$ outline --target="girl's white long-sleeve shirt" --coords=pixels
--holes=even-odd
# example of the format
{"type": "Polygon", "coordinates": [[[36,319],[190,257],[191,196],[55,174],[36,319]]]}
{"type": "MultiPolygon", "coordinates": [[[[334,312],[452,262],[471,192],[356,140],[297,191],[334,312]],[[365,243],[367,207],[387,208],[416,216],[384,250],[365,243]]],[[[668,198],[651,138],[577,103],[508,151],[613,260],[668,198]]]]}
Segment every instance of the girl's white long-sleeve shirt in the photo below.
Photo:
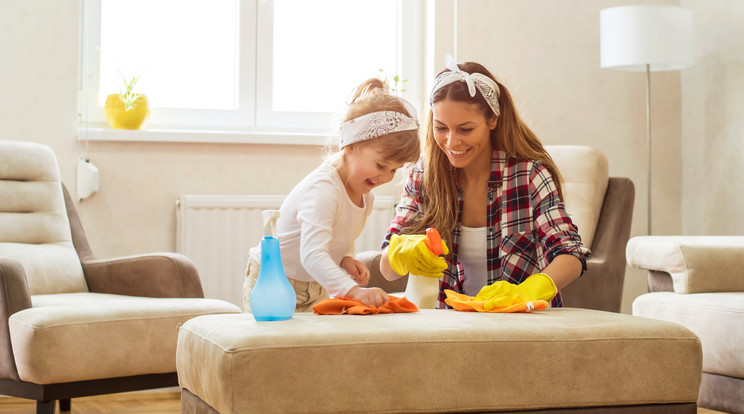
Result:
{"type": "Polygon", "coordinates": [[[350,275],[339,266],[344,256],[355,257],[354,241],[362,232],[365,222],[371,212],[374,196],[371,191],[363,196],[364,207],[359,207],[349,198],[342,180],[337,171],[329,162],[325,162],[304,178],[291,192],[282,205],[277,223],[277,236],[280,240],[282,261],[287,277],[306,282],[317,281],[333,296],[341,297],[357,284],[350,275]]]}

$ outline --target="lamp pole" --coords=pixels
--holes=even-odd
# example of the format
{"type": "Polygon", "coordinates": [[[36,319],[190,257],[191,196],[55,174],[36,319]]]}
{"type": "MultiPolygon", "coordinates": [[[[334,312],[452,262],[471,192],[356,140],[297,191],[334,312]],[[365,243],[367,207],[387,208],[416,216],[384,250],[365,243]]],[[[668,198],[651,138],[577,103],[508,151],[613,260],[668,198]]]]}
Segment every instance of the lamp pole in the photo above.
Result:
{"type": "Polygon", "coordinates": [[[613,70],[646,72],[646,120],[647,162],[647,234],[652,235],[652,154],[651,121],[651,71],[661,71],[680,70],[691,66],[694,62],[693,46],[694,40],[693,11],[682,7],[666,5],[634,5],[607,8],[600,11],[600,67],[613,70]]]}
{"type": "Polygon", "coordinates": [[[646,129],[647,151],[647,169],[648,175],[647,180],[647,231],[648,235],[652,235],[652,225],[651,216],[652,204],[651,199],[652,193],[651,189],[652,175],[652,156],[651,133],[651,118],[650,114],[651,108],[651,102],[650,65],[646,62],[646,129]]]}

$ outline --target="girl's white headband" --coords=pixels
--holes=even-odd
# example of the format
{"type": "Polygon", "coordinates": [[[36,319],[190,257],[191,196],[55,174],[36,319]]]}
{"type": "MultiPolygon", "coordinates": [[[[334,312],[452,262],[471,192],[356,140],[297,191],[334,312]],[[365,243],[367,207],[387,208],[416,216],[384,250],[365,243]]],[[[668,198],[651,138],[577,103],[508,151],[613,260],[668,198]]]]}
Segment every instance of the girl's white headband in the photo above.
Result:
{"type": "Polygon", "coordinates": [[[354,143],[389,134],[395,132],[411,130],[417,130],[419,127],[416,110],[409,102],[401,98],[398,98],[412,117],[409,117],[399,112],[393,111],[383,111],[373,112],[350,120],[341,124],[339,132],[339,148],[343,148],[348,145],[354,143]]]}
{"type": "Polygon", "coordinates": [[[500,108],[498,100],[500,90],[497,84],[489,77],[480,73],[474,73],[470,74],[459,69],[456,63],[448,55],[446,67],[450,70],[441,74],[435,79],[430,98],[430,105],[436,91],[453,82],[462,81],[466,82],[470,96],[474,97],[476,93],[476,89],[480,92],[496,116],[500,116],[500,108]]]}

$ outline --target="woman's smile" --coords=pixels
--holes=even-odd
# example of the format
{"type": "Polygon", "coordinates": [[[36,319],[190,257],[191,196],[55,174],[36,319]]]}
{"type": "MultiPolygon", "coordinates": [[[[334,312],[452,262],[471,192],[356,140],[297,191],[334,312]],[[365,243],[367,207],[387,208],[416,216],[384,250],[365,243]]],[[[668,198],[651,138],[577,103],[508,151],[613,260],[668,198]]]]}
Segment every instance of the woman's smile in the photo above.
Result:
{"type": "Polygon", "coordinates": [[[460,150],[448,149],[449,155],[454,158],[462,158],[466,156],[469,151],[473,148],[469,148],[464,150],[460,150]]]}

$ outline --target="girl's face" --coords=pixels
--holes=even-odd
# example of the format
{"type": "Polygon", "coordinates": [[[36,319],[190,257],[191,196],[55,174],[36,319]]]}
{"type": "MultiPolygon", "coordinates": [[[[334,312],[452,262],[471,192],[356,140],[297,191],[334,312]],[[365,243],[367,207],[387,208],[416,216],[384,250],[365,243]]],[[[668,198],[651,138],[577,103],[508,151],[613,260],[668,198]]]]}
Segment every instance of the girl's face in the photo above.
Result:
{"type": "Polygon", "coordinates": [[[372,189],[382,184],[390,182],[393,178],[397,169],[402,167],[404,163],[392,161],[383,157],[382,149],[379,145],[373,144],[360,145],[358,144],[352,144],[345,148],[345,155],[346,159],[345,168],[346,173],[344,178],[348,193],[351,197],[368,193],[372,189]]]}
{"type": "Polygon", "coordinates": [[[474,165],[474,159],[479,161],[486,159],[490,163],[492,148],[490,137],[491,130],[495,128],[498,119],[495,115],[488,120],[479,109],[478,105],[445,99],[432,104],[433,122],[433,132],[434,138],[440,148],[447,156],[451,164],[457,168],[465,168],[470,165],[474,165]]]}

